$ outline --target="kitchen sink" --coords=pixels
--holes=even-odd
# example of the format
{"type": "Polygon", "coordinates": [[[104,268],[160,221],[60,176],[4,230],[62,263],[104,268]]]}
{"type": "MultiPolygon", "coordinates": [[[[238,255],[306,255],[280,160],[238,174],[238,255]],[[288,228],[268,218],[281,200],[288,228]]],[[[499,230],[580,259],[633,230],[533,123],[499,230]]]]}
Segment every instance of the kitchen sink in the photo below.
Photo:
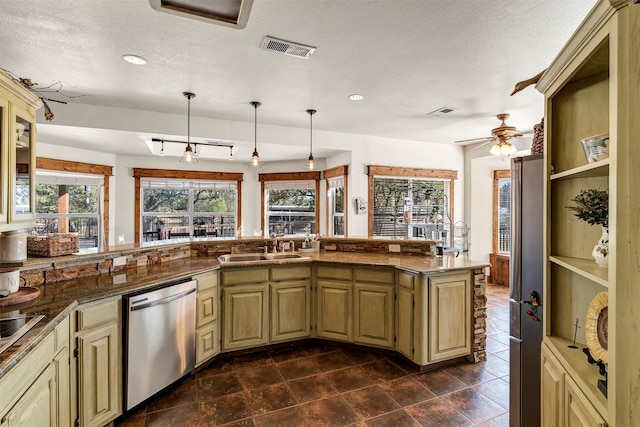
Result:
{"type": "Polygon", "coordinates": [[[232,254],[222,255],[218,257],[219,261],[224,264],[227,263],[247,263],[271,261],[281,260],[304,259],[310,259],[310,257],[297,252],[282,252],[278,253],[259,253],[237,254],[232,254]]]}
{"type": "Polygon", "coordinates": [[[30,316],[19,316],[7,318],[0,318],[0,353],[12,345],[20,338],[24,335],[40,321],[45,317],[42,315],[32,315],[30,316]]]}

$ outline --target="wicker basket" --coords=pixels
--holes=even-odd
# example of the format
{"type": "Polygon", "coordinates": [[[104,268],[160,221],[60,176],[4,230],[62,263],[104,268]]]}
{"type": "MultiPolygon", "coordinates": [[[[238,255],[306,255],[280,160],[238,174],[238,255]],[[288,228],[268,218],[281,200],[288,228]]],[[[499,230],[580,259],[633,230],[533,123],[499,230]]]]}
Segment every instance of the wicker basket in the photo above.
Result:
{"type": "Polygon", "coordinates": [[[79,251],[78,237],[78,233],[57,233],[44,236],[30,235],[27,236],[27,254],[31,256],[38,256],[49,257],[67,255],[75,253],[79,251]]]}

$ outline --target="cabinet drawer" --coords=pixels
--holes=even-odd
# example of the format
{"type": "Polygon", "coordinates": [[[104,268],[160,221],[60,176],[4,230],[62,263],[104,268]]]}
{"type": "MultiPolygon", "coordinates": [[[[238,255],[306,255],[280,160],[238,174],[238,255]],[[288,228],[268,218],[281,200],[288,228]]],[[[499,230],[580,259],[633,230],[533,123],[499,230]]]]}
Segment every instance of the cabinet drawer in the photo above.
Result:
{"type": "Polygon", "coordinates": [[[197,281],[197,290],[199,291],[208,289],[213,288],[218,285],[218,271],[214,271],[201,274],[194,277],[197,281]]]}
{"type": "Polygon", "coordinates": [[[115,298],[106,301],[102,300],[101,301],[80,306],[76,311],[76,332],[93,328],[100,325],[118,321],[119,309],[119,298],[115,298]]]}
{"type": "Polygon", "coordinates": [[[363,282],[393,284],[394,282],[394,271],[391,269],[369,268],[354,268],[353,272],[354,274],[354,280],[358,282],[363,282]]]}
{"type": "Polygon", "coordinates": [[[204,291],[198,292],[196,298],[197,303],[196,320],[196,327],[199,328],[217,319],[218,307],[218,296],[217,287],[204,291]]]}
{"type": "Polygon", "coordinates": [[[345,280],[352,281],[352,268],[350,267],[326,266],[322,265],[317,267],[316,274],[318,278],[345,280]]]}
{"type": "Polygon", "coordinates": [[[399,286],[412,291],[413,291],[416,283],[417,277],[416,275],[404,272],[399,272],[398,278],[399,286]]]}
{"type": "Polygon", "coordinates": [[[271,268],[271,281],[279,281],[295,279],[306,279],[311,277],[311,265],[304,265],[302,266],[280,267],[275,267],[271,268]]]}
{"type": "Polygon", "coordinates": [[[269,268],[257,268],[255,269],[236,269],[224,270],[221,272],[222,276],[222,285],[229,285],[251,283],[263,283],[269,281],[269,268]]]}

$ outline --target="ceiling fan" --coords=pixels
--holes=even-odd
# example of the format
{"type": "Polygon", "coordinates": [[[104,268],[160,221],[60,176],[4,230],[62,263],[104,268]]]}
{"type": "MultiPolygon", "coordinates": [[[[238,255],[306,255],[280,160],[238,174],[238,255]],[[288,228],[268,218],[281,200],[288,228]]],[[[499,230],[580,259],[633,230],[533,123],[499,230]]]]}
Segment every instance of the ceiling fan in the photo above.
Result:
{"type": "Polygon", "coordinates": [[[493,143],[490,153],[496,155],[511,155],[520,150],[528,148],[530,143],[527,139],[531,139],[531,134],[518,131],[514,126],[507,125],[505,121],[511,116],[507,113],[501,113],[496,116],[501,121],[501,125],[491,130],[491,136],[472,139],[455,141],[456,144],[466,145],[477,144],[472,149],[477,149],[489,143],[493,143]]]}

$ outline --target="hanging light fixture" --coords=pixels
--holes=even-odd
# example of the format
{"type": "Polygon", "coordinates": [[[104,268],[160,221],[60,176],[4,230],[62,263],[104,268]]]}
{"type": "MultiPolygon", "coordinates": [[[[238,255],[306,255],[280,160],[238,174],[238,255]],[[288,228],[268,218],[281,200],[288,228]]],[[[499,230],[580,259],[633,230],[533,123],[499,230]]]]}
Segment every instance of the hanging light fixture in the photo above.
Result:
{"type": "Polygon", "coordinates": [[[161,149],[158,155],[161,156],[165,156],[164,149],[164,141],[161,141],[161,149]]]}
{"type": "Polygon", "coordinates": [[[233,155],[233,145],[230,145],[229,147],[230,151],[229,156],[229,160],[232,161],[234,160],[233,155]]]}
{"type": "Polygon", "coordinates": [[[315,165],[312,150],[312,128],[313,130],[312,121],[312,117],[316,112],[317,111],[313,109],[309,109],[305,111],[309,114],[310,118],[310,152],[306,166],[307,170],[314,170],[315,165]]]}
{"type": "Polygon", "coordinates": [[[194,163],[198,163],[197,157],[194,157],[194,153],[191,147],[190,142],[190,107],[191,99],[195,97],[195,94],[191,92],[183,92],[183,95],[187,98],[188,102],[188,116],[187,139],[187,145],[184,153],[181,159],[181,162],[194,163]]]}
{"type": "Polygon", "coordinates": [[[254,167],[258,167],[260,164],[260,159],[259,155],[257,151],[257,109],[262,103],[253,100],[250,104],[254,107],[254,151],[251,158],[250,166],[254,167]]]}

